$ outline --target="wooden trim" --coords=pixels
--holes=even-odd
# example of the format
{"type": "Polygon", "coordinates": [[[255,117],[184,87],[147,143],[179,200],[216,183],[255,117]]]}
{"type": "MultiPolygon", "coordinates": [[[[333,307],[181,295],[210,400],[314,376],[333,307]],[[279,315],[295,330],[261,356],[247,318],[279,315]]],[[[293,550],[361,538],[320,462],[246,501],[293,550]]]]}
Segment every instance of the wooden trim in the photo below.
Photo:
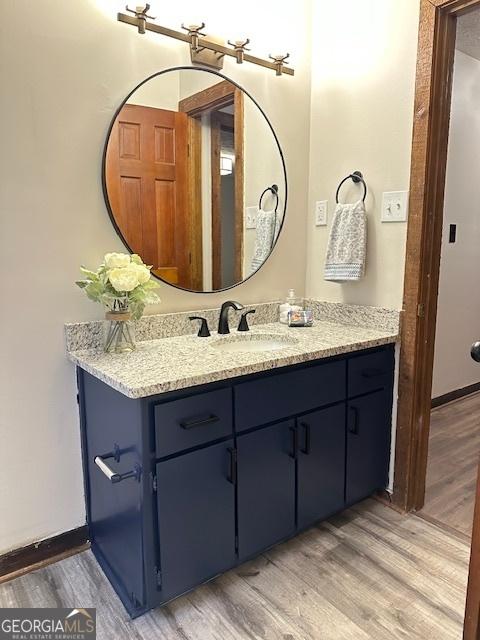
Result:
{"type": "Polygon", "coordinates": [[[480,640],[480,466],[477,482],[476,500],[474,516],[471,553],[465,617],[464,634],[463,636],[464,640],[480,640]]]}
{"type": "Polygon", "coordinates": [[[469,385],[460,389],[454,390],[443,395],[432,399],[431,404],[432,409],[442,406],[453,401],[464,397],[472,394],[476,392],[480,391],[480,381],[471,385],[469,385]]]}
{"type": "Polygon", "coordinates": [[[216,114],[212,112],[210,132],[211,156],[211,204],[212,226],[212,286],[213,290],[222,289],[222,261],[221,242],[222,232],[221,209],[221,185],[220,162],[221,140],[221,129],[220,120],[216,118],[216,114]]]}
{"type": "Polygon", "coordinates": [[[433,6],[449,12],[454,13],[456,17],[476,8],[477,8],[478,4],[478,0],[428,0],[433,6]]]}
{"type": "MultiPolygon", "coordinates": [[[[457,16],[480,6],[480,0],[421,0],[411,171],[411,178],[404,288],[404,313],[401,345],[394,492],[393,503],[406,511],[421,509],[424,503],[431,405],[431,394],[442,230],[453,69],[457,16]]],[[[464,640],[480,640],[480,487],[479,483],[475,513],[475,529],[472,544],[471,561],[464,634],[464,640]]]]}
{"type": "Polygon", "coordinates": [[[417,513],[416,512],[415,516],[429,523],[465,544],[470,544],[471,540],[470,536],[447,524],[428,514],[423,511],[421,511],[417,513]]]}
{"type": "Polygon", "coordinates": [[[243,273],[244,241],[244,101],[243,92],[236,88],[234,95],[234,137],[235,159],[235,181],[234,188],[235,210],[235,282],[242,282],[244,278],[243,273]]]}
{"type": "Polygon", "coordinates": [[[233,84],[225,80],[216,84],[179,101],[179,111],[184,112],[191,117],[198,116],[207,110],[217,110],[234,103],[234,93],[239,90],[233,84]]]}
{"type": "Polygon", "coordinates": [[[22,574],[50,563],[62,557],[66,557],[86,549],[89,545],[88,527],[86,525],[75,529],[24,547],[8,552],[0,557],[0,583],[14,578],[22,574]]]}
{"type": "Polygon", "coordinates": [[[202,240],[203,236],[202,223],[202,136],[200,120],[188,116],[187,125],[188,149],[187,201],[188,211],[188,225],[189,245],[191,253],[190,269],[192,290],[197,291],[203,291],[203,249],[202,240]]]}
{"type": "Polygon", "coordinates": [[[430,414],[434,347],[445,179],[447,155],[456,23],[455,14],[435,7],[429,0],[421,0],[419,40],[412,154],[409,213],[404,290],[404,314],[401,346],[396,450],[395,481],[393,499],[396,505],[407,511],[421,509],[424,501],[430,414]]]}
{"type": "Polygon", "coordinates": [[[218,290],[223,288],[222,274],[221,236],[222,230],[220,188],[221,186],[220,169],[221,127],[228,116],[218,110],[233,104],[234,112],[235,181],[234,186],[235,213],[235,257],[234,276],[237,283],[243,281],[244,229],[244,98],[243,91],[228,81],[223,81],[184,99],[179,102],[179,111],[186,112],[188,116],[197,117],[206,112],[211,112],[211,164],[212,178],[211,182],[212,212],[212,289],[218,290]],[[218,166],[218,171],[213,170],[218,166]]]}

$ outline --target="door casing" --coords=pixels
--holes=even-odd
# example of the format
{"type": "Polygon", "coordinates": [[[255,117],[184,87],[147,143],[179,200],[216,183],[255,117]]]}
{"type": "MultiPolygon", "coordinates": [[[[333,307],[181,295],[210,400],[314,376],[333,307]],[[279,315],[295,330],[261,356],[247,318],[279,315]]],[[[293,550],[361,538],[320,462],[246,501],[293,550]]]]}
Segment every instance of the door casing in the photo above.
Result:
{"type": "MultiPolygon", "coordinates": [[[[416,80],[410,185],[409,218],[407,235],[400,365],[394,489],[393,504],[404,511],[420,510],[424,505],[430,420],[433,365],[445,186],[457,17],[480,6],[480,0],[420,0],[420,20],[416,80]]],[[[480,584],[471,573],[468,593],[464,640],[480,640],[480,584]]],[[[472,542],[472,567],[480,563],[480,530],[472,542]]]]}

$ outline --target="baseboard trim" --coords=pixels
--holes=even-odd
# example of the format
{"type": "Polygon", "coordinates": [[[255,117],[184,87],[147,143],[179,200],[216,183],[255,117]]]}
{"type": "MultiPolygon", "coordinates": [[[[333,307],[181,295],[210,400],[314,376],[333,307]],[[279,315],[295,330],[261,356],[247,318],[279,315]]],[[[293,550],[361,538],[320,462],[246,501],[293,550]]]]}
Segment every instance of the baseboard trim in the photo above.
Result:
{"type": "Polygon", "coordinates": [[[86,525],[21,548],[10,551],[0,557],[0,583],[11,579],[45,564],[49,564],[52,560],[58,556],[66,557],[84,549],[88,547],[88,528],[86,525]]]}
{"type": "Polygon", "coordinates": [[[480,381],[471,385],[450,392],[441,396],[432,399],[431,405],[432,409],[438,407],[476,392],[480,390],[480,381]]]}

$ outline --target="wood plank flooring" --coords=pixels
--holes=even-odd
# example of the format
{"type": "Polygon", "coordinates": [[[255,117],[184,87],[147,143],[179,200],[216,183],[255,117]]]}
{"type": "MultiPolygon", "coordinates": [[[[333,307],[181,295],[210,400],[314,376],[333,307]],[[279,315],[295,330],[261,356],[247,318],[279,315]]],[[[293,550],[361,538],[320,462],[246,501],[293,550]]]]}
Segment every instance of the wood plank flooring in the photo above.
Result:
{"type": "Polygon", "coordinates": [[[472,529],[477,472],[480,453],[480,393],[476,393],[432,410],[427,473],[427,483],[425,505],[422,513],[447,525],[470,537],[472,529]]]}
{"type": "Polygon", "coordinates": [[[98,640],[158,640],[416,640],[461,640],[469,554],[469,546],[465,541],[414,515],[404,516],[376,501],[368,500],[321,524],[167,605],[131,622],[89,550],[80,554],[0,585],[0,607],[36,606],[97,607],[98,640]]]}

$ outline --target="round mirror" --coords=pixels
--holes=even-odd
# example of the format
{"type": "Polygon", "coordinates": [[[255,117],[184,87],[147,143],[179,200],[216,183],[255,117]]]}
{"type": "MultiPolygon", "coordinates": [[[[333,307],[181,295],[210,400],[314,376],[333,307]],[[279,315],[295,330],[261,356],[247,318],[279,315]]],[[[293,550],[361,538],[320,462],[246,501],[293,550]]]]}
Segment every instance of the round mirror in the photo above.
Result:
{"type": "Polygon", "coordinates": [[[121,105],[111,125],[105,148],[103,167],[103,184],[106,203],[114,226],[130,251],[139,254],[145,263],[153,266],[152,274],[173,286],[196,292],[210,292],[230,288],[244,281],[262,266],[274,247],[283,223],[287,195],[286,172],[282,153],[276,135],[264,112],[249,94],[219,73],[199,68],[181,67],[156,73],[136,87],[121,105]]]}

